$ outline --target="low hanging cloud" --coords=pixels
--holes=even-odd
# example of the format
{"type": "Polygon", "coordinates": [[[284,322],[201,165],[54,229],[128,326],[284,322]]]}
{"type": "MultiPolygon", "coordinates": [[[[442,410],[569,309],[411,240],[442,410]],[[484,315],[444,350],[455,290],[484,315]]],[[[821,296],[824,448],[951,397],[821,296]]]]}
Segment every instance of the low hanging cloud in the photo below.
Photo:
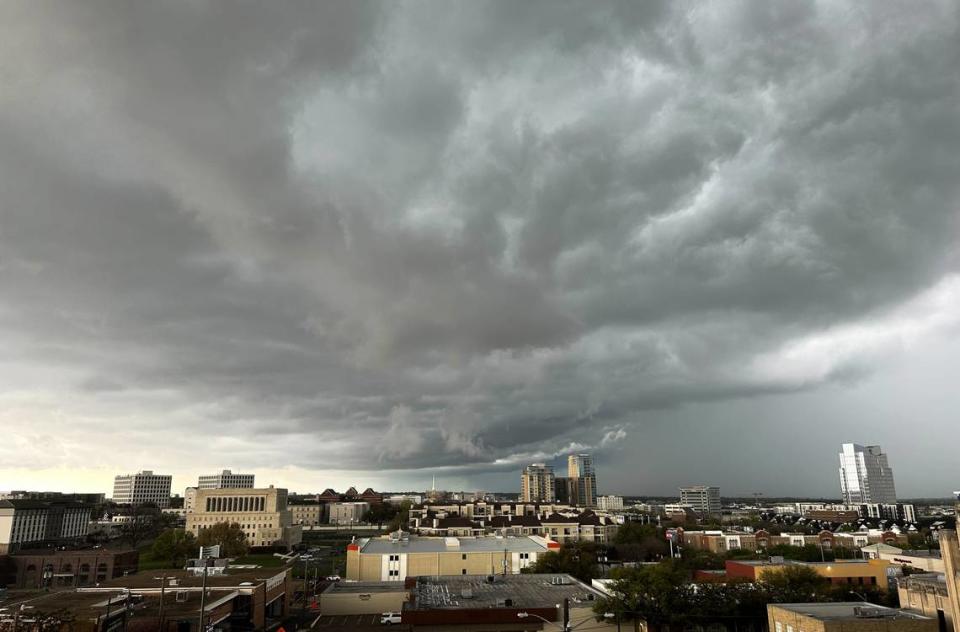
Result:
{"type": "Polygon", "coordinates": [[[44,460],[136,467],[163,453],[166,467],[190,468],[196,456],[174,450],[185,441],[228,449],[235,463],[349,470],[492,469],[584,448],[617,455],[617,444],[642,432],[645,411],[816,388],[868,373],[914,331],[955,338],[960,152],[960,35],[955,2],[928,2],[921,11],[901,3],[687,2],[595,2],[589,7],[553,2],[357,2],[260,6],[217,3],[114,6],[70,2],[8,4],[0,12],[0,276],[0,420],[9,439],[0,443],[0,461],[27,470],[44,460]]]}

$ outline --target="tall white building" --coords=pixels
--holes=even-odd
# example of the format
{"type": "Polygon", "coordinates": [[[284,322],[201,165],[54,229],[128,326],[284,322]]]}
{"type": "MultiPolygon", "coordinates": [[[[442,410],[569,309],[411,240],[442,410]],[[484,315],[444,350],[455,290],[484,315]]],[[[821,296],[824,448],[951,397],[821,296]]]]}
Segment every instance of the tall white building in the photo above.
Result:
{"type": "Polygon", "coordinates": [[[553,467],[542,463],[536,463],[527,466],[522,472],[521,481],[521,502],[555,502],[555,477],[553,467]]]}
{"type": "Polygon", "coordinates": [[[839,471],[841,491],[844,502],[849,505],[857,505],[874,503],[885,504],[895,504],[897,499],[892,469],[889,467],[887,455],[883,453],[880,446],[865,446],[845,442],[839,455],[840,466],[839,471]]]}
{"type": "Polygon", "coordinates": [[[138,506],[147,503],[152,503],[161,509],[169,506],[172,479],[170,475],[155,474],[147,469],[136,474],[120,475],[115,477],[112,501],[118,504],[138,506]]]}
{"type": "Polygon", "coordinates": [[[210,475],[202,475],[198,477],[198,489],[222,489],[245,488],[254,488],[255,474],[235,474],[230,470],[222,470],[221,473],[210,475]]]}
{"type": "Polygon", "coordinates": [[[623,511],[624,507],[623,496],[607,495],[597,497],[597,507],[602,511],[616,512],[623,511]]]}
{"type": "Polygon", "coordinates": [[[717,514],[721,512],[721,499],[719,487],[702,485],[695,485],[680,488],[680,499],[679,504],[689,506],[695,511],[702,514],[717,514]]]}

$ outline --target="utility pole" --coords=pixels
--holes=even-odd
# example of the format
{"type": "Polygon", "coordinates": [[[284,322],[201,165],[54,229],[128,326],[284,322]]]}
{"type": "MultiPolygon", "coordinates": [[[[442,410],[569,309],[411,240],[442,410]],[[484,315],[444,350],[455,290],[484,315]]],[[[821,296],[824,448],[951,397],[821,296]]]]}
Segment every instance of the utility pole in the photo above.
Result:
{"type": "Polygon", "coordinates": [[[160,632],[164,632],[164,609],[165,587],[166,583],[169,578],[166,576],[161,577],[153,579],[160,579],[161,581],[160,601],[159,608],[159,624],[160,632]]]}
{"type": "Polygon", "coordinates": [[[308,581],[309,573],[308,569],[309,565],[309,561],[304,560],[304,570],[303,593],[303,604],[302,611],[304,616],[306,615],[307,601],[307,597],[308,581]]]}
{"type": "Polygon", "coordinates": [[[206,557],[202,560],[204,565],[203,568],[202,583],[200,608],[198,627],[198,632],[204,632],[204,615],[206,591],[206,582],[208,570],[206,557]]]}
{"type": "Polygon", "coordinates": [[[564,598],[563,607],[563,628],[564,632],[569,632],[570,628],[569,598],[564,598]]]}

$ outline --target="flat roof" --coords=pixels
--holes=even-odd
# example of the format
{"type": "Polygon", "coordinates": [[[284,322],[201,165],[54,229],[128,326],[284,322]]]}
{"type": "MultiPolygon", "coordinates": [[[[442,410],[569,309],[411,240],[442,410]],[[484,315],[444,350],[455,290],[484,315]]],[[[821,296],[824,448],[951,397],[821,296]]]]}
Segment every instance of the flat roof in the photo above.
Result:
{"type": "Polygon", "coordinates": [[[418,610],[507,607],[514,608],[545,608],[562,604],[564,599],[571,599],[571,607],[589,607],[604,594],[566,574],[521,574],[517,575],[495,575],[492,584],[486,576],[419,576],[415,590],[416,599],[410,602],[407,608],[418,610]],[[512,601],[508,607],[505,603],[506,599],[512,601]]]}
{"type": "Polygon", "coordinates": [[[412,536],[406,540],[392,540],[388,538],[371,538],[364,543],[360,542],[360,552],[367,554],[417,553],[430,553],[449,552],[454,553],[511,552],[546,552],[548,547],[533,539],[525,536],[511,537],[467,537],[453,538],[412,536]],[[449,545],[447,541],[456,541],[455,545],[449,545]]]}
{"type": "Polygon", "coordinates": [[[404,583],[395,581],[385,582],[331,582],[322,592],[322,594],[354,594],[377,593],[410,592],[405,587],[404,583]]]}
{"type": "Polygon", "coordinates": [[[823,621],[840,620],[852,620],[873,619],[877,618],[890,619],[933,620],[929,617],[898,609],[890,608],[861,601],[859,602],[812,603],[778,604],[769,604],[775,607],[823,621]],[[858,616],[857,609],[862,609],[858,616]]]}

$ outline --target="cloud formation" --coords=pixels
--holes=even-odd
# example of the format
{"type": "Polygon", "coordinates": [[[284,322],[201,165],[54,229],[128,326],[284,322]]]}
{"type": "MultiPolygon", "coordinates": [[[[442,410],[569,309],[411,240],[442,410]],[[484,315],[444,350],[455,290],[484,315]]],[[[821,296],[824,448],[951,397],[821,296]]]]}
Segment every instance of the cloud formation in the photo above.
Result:
{"type": "Polygon", "coordinates": [[[249,469],[286,463],[306,469],[373,470],[513,471],[520,457],[560,454],[574,445],[609,452],[608,467],[626,469],[631,457],[617,447],[642,435],[649,411],[815,389],[870,374],[913,336],[956,339],[960,149],[960,18],[953,2],[929,2],[921,10],[899,3],[675,2],[518,2],[296,3],[275,7],[214,2],[178,4],[27,3],[0,8],[0,344],[1,460],[10,468],[90,465],[145,467],[190,468],[199,444],[249,469]]]}

